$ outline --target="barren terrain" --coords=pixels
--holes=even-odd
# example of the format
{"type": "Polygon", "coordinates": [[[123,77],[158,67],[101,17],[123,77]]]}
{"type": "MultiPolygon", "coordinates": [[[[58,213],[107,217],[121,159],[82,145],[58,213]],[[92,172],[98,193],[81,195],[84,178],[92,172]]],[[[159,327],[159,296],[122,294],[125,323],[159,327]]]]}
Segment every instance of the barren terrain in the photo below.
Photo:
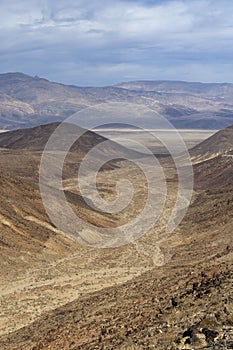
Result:
{"type": "MultiPolygon", "coordinates": [[[[167,234],[165,228],[177,195],[177,177],[173,162],[169,157],[159,159],[166,174],[168,193],[165,209],[154,228],[136,242],[119,248],[97,249],[80,245],[67,237],[52,224],[44,211],[38,188],[38,170],[41,153],[38,147],[37,150],[5,149],[0,150],[1,168],[0,230],[1,278],[1,289],[0,348],[5,350],[18,349],[132,349],[198,349],[208,346],[212,349],[232,348],[233,336],[232,253],[233,194],[232,171],[233,167],[232,158],[223,157],[222,151],[210,161],[197,161],[195,167],[195,188],[192,203],[184,220],[172,235],[167,234]]],[[[98,189],[103,197],[111,200],[115,198],[115,184],[119,178],[127,176],[134,185],[135,192],[130,208],[122,213],[109,216],[90,210],[80,198],[74,174],[81,155],[75,150],[66,159],[63,185],[70,203],[80,216],[97,225],[108,226],[119,224],[137,214],[146,196],[146,183],[142,173],[131,163],[121,160],[110,164],[98,174],[98,189]]],[[[81,146],[88,150],[86,144],[85,137],[81,146]]],[[[232,150],[232,143],[228,142],[228,152],[232,150]]],[[[93,139],[92,146],[97,141],[93,139]]]]}

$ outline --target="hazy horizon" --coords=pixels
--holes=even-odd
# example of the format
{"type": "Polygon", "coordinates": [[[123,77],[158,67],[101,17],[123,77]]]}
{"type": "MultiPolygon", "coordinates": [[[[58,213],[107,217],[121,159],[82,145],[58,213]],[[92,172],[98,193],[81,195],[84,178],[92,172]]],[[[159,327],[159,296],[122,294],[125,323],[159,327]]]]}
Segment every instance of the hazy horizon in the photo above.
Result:
{"type": "Polygon", "coordinates": [[[212,82],[193,80],[182,80],[176,79],[178,80],[170,79],[145,79],[135,80],[121,81],[117,81],[111,84],[107,85],[92,85],[94,86],[88,85],[79,85],[75,83],[71,83],[71,84],[56,80],[51,80],[47,77],[45,76],[33,75],[26,72],[14,71],[2,71],[1,73],[0,71],[0,75],[13,74],[21,74],[32,77],[33,78],[38,78],[47,80],[51,82],[61,84],[80,87],[94,87],[98,88],[99,87],[114,86],[119,85],[124,83],[139,82],[165,82],[178,83],[199,84],[233,84],[233,81],[212,81],[212,82]]]}

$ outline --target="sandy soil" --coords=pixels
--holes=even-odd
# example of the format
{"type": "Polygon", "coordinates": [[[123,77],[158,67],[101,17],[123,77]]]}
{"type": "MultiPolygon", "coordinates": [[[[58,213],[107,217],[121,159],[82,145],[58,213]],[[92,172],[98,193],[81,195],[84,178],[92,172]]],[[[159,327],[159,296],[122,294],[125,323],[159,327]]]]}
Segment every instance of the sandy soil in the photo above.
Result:
{"type": "MultiPolygon", "coordinates": [[[[56,259],[50,263],[42,262],[35,268],[28,267],[25,271],[18,275],[13,273],[8,275],[8,281],[3,282],[0,288],[1,304],[0,334],[6,334],[29,324],[45,312],[51,310],[91,292],[126,282],[157,266],[163,265],[169,258],[169,250],[163,253],[159,247],[166,238],[165,229],[167,220],[176,197],[176,186],[169,184],[170,188],[165,210],[156,227],[139,240],[127,246],[113,249],[99,249],[77,246],[76,251],[63,258],[56,259]]],[[[136,166],[127,164],[127,177],[134,183],[135,192],[133,202],[129,210],[120,215],[115,215],[114,221],[120,223],[128,220],[141,209],[144,201],[146,183],[142,173],[136,174],[136,166]]],[[[111,199],[115,198],[115,181],[125,176],[126,168],[123,161],[118,169],[102,172],[98,177],[99,189],[105,198],[111,199]],[[108,191],[106,192],[106,183],[108,183],[108,191]]],[[[20,217],[30,225],[34,224],[53,233],[59,235],[59,231],[44,221],[32,215],[26,215],[18,207],[13,208],[20,217]]],[[[2,223],[17,234],[24,235],[24,232],[8,219],[2,217],[2,223]]],[[[77,192],[76,180],[66,179],[63,187],[74,193],[77,192]]],[[[54,248],[54,239],[50,238],[46,243],[45,247],[41,254],[46,254],[46,250],[54,248]]],[[[169,178],[174,178],[174,171],[169,165],[166,171],[169,178]]],[[[95,221],[103,220],[96,215],[95,221]]]]}

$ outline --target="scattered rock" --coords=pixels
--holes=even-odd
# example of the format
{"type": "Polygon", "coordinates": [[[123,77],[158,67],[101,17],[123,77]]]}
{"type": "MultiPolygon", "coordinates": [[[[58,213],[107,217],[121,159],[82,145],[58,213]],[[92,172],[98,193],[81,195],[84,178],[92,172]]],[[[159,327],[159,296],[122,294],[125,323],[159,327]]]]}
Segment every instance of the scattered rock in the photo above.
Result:
{"type": "Polygon", "coordinates": [[[215,339],[219,334],[219,332],[213,329],[212,329],[205,327],[202,329],[202,333],[204,334],[207,341],[214,341],[215,339]]]}

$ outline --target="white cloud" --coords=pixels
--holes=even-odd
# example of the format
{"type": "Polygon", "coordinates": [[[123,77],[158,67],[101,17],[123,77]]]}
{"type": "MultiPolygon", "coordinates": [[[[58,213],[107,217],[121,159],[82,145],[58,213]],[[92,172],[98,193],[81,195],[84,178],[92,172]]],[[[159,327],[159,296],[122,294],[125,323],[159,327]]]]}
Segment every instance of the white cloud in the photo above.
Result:
{"type": "Polygon", "coordinates": [[[153,5],[143,1],[117,0],[113,2],[102,0],[85,1],[81,0],[74,1],[68,0],[32,0],[10,1],[2,0],[0,6],[0,38],[1,42],[0,51],[1,56],[0,63],[3,71],[23,70],[29,73],[41,75],[53,79],[80,84],[97,85],[120,81],[132,77],[143,79],[154,79],[221,80],[229,80],[233,81],[231,57],[233,50],[233,3],[229,0],[224,0],[220,2],[216,0],[162,1],[153,5]]]}

